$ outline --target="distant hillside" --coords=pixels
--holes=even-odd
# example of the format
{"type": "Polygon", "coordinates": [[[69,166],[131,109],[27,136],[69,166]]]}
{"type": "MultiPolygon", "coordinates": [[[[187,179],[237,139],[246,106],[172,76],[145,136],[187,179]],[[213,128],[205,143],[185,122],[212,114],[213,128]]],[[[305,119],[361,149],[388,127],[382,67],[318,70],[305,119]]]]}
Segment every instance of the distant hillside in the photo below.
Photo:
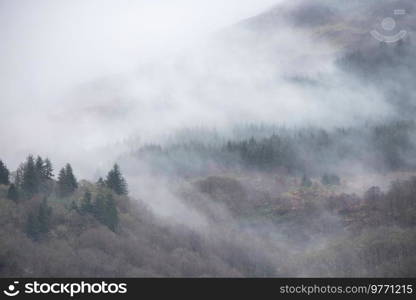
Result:
{"type": "MultiPolygon", "coordinates": [[[[263,40],[271,39],[275,32],[286,26],[296,34],[302,33],[314,41],[317,47],[327,43],[331,45],[339,67],[354,79],[364,82],[368,87],[379,91],[396,112],[398,118],[404,117],[409,118],[416,112],[414,79],[416,75],[416,46],[414,42],[414,33],[416,29],[416,2],[411,0],[384,1],[312,1],[302,0],[294,3],[282,4],[268,11],[240,23],[237,27],[246,29],[251,35],[261,36],[263,40]]],[[[310,54],[311,59],[320,60],[316,54],[310,54]]],[[[308,82],[313,82],[314,78],[307,78],[308,82]]]]}
{"type": "Polygon", "coordinates": [[[391,1],[387,0],[379,1],[344,1],[340,0],[328,1],[323,0],[319,1],[313,1],[303,0],[278,5],[272,9],[252,18],[243,21],[240,26],[256,31],[273,31],[283,24],[297,27],[309,32],[318,38],[322,38],[331,41],[340,46],[346,49],[351,50],[355,48],[365,48],[375,44],[371,38],[370,31],[379,28],[383,19],[389,17],[394,18],[397,23],[398,30],[404,29],[410,32],[416,30],[416,3],[411,0],[401,0],[391,1]],[[394,14],[398,10],[402,10],[406,14],[394,14]]]}

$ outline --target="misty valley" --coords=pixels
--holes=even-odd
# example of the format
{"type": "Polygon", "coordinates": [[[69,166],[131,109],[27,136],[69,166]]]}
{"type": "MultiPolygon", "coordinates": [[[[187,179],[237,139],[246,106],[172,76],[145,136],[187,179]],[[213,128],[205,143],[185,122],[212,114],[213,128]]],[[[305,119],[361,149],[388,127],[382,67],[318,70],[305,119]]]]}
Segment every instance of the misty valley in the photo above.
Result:
{"type": "Polygon", "coordinates": [[[0,49],[0,62],[6,71],[0,80],[0,277],[359,277],[416,277],[416,48],[413,33],[416,28],[416,3],[412,0],[349,1],[333,0],[260,1],[253,3],[207,4],[197,7],[189,1],[175,0],[175,8],[164,1],[152,4],[138,0],[99,8],[80,3],[66,4],[43,0],[39,7],[0,4],[0,11],[10,11],[6,23],[4,49],[0,49]],[[42,19],[39,27],[26,26],[42,19]],[[224,15],[221,19],[218,12],[223,4],[224,15]]]}
{"type": "Polygon", "coordinates": [[[243,276],[253,277],[280,276],[344,276],[393,276],[402,277],[415,275],[416,203],[416,176],[412,156],[416,149],[412,141],[416,133],[416,123],[408,121],[354,128],[339,128],[331,132],[312,128],[293,130],[269,126],[244,126],[236,129],[239,137],[230,141],[209,130],[196,129],[183,131],[167,145],[147,145],[119,160],[133,173],[146,160],[148,176],[154,178],[154,190],[148,192],[149,201],[172,198],[185,207],[180,213],[182,220],[154,215],[144,200],[128,197],[128,185],[117,163],[106,176],[94,182],[76,179],[69,163],[55,177],[51,160],[31,156],[14,172],[9,172],[4,162],[0,163],[1,231],[1,271],[4,276],[117,276],[121,277],[164,276],[182,277],[243,276]],[[370,186],[372,173],[386,177],[382,187],[370,186]],[[366,164],[366,173],[360,178],[351,166],[366,164]]]}

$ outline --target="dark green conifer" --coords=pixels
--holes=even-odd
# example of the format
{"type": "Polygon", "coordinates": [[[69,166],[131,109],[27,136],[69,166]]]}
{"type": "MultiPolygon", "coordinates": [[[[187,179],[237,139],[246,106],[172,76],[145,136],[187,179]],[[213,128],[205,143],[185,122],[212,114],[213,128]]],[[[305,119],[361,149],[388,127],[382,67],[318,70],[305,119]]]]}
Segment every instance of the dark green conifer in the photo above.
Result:
{"type": "Polygon", "coordinates": [[[104,193],[99,193],[96,198],[93,207],[93,214],[96,219],[101,223],[109,228],[110,230],[115,231],[117,227],[118,223],[118,213],[115,201],[111,193],[103,194],[104,193]]]}
{"type": "Polygon", "coordinates": [[[48,180],[51,180],[54,176],[53,171],[53,167],[51,162],[47,157],[44,162],[43,175],[44,178],[48,180]]]}
{"type": "Polygon", "coordinates": [[[81,213],[84,214],[89,213],[93,213],[94,210],[92,200],[92,196],[90,191],[86,191],[81,201],[80,210],[81,213]]]}
{"type": "Polygon", "coordinates": [[[127,190],[127,184],[125,180],[120,171],[119,167],[116,163],[108,174],[106,179],[106,183],[107,187],[114,191],[116,194],[121,195],[127,195],[128,191],[127,190]]]}
{"type": "Polygon", "coordinates": [[[10,173],[5,164],[0,160],[0,184],[8,185],[10,183],[9,178],[10,173]]]}
{"type": "Polygon", "coordinates": [[[22,187],[22,189],[26,197],[30,198],[34,196],[39,190],[39,181],[36,169],[36,167],[34,159],[32,155],[30,155],[27,159],[26,163],[23,170],[22,187]]]}
{"type": "Polygon", "coordinates": [[[78,188],[78,184],[76,179],[73,173],[72,168],[70,164],[68,164],[63,168],[61,169],[59,174],[58,177],[58,188],[60,196],[65,197],[69,196],[78,188]]]}

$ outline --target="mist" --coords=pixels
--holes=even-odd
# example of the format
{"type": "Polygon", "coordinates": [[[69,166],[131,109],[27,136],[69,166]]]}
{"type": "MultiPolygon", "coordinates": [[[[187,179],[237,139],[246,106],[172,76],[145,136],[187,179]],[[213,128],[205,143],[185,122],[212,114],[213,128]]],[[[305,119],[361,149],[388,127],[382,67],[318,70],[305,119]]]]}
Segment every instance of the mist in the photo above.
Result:
{"type": "Polygon", "coordinates": [[[99,158],[95,165],[105,164],[127,150],[121,145],[125,139],[157,140],[166,132],[194,126],[219,127],[225,130],[230,126],[248,121],[274,123],[301,126],[305,124],[347,124],[357,120],[389,116],[389,108],[378,91],[365,86],[341,73],[334,65],[337,53],[333,46],[322,40],[318,43],[303,30],[296,29],[283,22],[274,27],[274,32],[269,36],[263,36],[236,24],[276,5],[276,1],[213,2],[202,4],[189,1],[122,1],[115,4],[110,1],[41,1],[35,4],[29,1],[9,2],[3,1],[1,62],[2,68],[2,123],[2,140],[4,156],[16,166],[28,152],[54,156],[60,163],[70,160],[77,164],[82,176],[91,177],[96,171],[85,165],[89,159],[82,161],[81,156],[99,158]],[[316,86],[302,86],[290,79],[314,79],[316,86]],[[13,134],[5,128],[13,128],[13,134]]]}
{"type": "Polygon", "coordinates": [[[412,1],[372,1],[364,4],[360,1],[286,1],[282,0],[240,1],[141,0],[13,1],[0,0],[0,158],[10,170],[0,188],[1,221],[7,225],[0,235],[8,250],[0,253],[0,272],[16,275],[55,276],[237,276],[250,277],[291,276],[413,276],[415,243],[413,194],[415,182],[416,123],[412,117],[416,109],[413,99],[415,67],[412,31],[415,27],[412,1]],[[374,28],[382,30],[381,21],[397,8],[406,8],[407,15],[397,18],[397,25],[407,29],[407,38],[395,44],[381,43],[368,33],[374,28]],[[40,155],[36,192],[28,191],[29,154],[40,155]],[[50,213],[47,230],[32,231],[33,219],[43,210],[50,213]],[[2,265],[1,260],[9,261],[8,253],[16,253],[26,265],[2,265]],[[126,185],[124,191],[118,192],[110,180],[115,171],[126,185]],[[53,162],[55,176],[44,176],[44,160],[48,156],[53,162]],[[69,192],[65,190],[65,171],[75,178],[69,192]],[[35,259],[20,249],[34,249],[35,259]]]}
{"type": "MultiPolygon", "coordinates": [[[[17,154],[20,160],[22,154],[26,152],[42,152],[48,150],[40,148],[45,140],[52,139],[60,143],[50,153],[62,150],[64,141],[58,137],[62,131],[74,136],[79,148],[84,150],[114,142],[102,137],[99,120],[84,121],[89,124],[69,129],[77,121],[74,116],[83,108],[70,111],[71,106],[81,101],[74,99],[74,93],[84,86],[92,86],[104,78],[115,77],[115,87],[110,84],[110,91],[117,88],[117,77],[132,77],[142,64],[152,62],[163,65],[167,57],[173,55],[181,49],[189,47],[221,28],[268,7],[272,1],[263,1],[254,3],[237,1],[224,4],[218,1],[207,4],[195,3],[191,1],[120,1],[116,4],[112,1],[40,1],[36,3],[29,1],[2,1],[1,17],[2,23],[1,74],[2,124],[13,124],[14,132],[11,138],[5,129],[1,134],[3,146],[9,144],[12,137],[19,149],[6,150],[10,159],[17,161],[13,156],[17,154]],[[37,122],[35,139],[31,125],[32,121],[37,122]],[[89,131],[87,138],[82,136],[89,131]]],[[[96,99],[101,96],[99,91],[94,90],[93,101],[85,106],[92,108],[96,105],[105,107],[111,99],[96,99]]],[[[116,122],[110,126],[121,127],[130,125],[116,122]]],[[[135,98],[135,105],[140,107],[143,100],[135,98]]],[[[72,157],[70,153],[63,151],[62,155],[72,157]]],[[[114,102],[116,113],[120,110],[114,102]]],[[[112,139],[120,139],[124,137],[119,135],[112,139]]],[[[113,106],[108,108],[112,115],[113,106]]],[[[124,93],[116,96],[124,97],[124,93]]]]}

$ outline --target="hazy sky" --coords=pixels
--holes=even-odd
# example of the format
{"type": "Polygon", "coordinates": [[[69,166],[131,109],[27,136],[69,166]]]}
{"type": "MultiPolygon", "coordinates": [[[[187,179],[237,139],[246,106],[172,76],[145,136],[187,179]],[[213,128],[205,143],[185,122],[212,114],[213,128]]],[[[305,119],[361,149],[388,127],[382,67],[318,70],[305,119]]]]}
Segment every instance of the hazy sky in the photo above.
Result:
{"type": "MultiPolygon", "coordinates": [[[[0,122],[0,157],[14,164],[22,159],[27,151],[50,154],[68,147],[56,139],[60,126],[54,131],[52,127],[57,125],[50,121],[51,115],[58,113],[61,106],[68,105],[62,102],[62,98],[76,86],[110,75],[129,72],[144,63],[162,54],[178,52],[219,29],[256,14],[280,0],[217,0],[203,1],[181,0],[47,0],[0,0],[0,97],[1,101],[0,122]]],[[[83,132],[70,132],[77,149],[81,150],[83,146],[83,132]]],[[[84,139],[94,138],[89,133],[84,139]]]]}
{"type": "Polygon", "coordinates": [[[375,113],[388,111],[378,92],[346,77],[334,67],[334,49],[328,42],[315,40],[308,31],[295,28],[290,24],[276,23],[273,31],[263,34],[242,32],[234,26],[224,42],[217,33],[243,19],[254,16],[285,0],[147,0],[0,0],[0,157],[13,169],[30,153],[50,157],[59,167],[66,162],[71,162],[82,177],[90,177],[98,169],[107,167],[126,148],[122,141],[127,138],[149,138],[184,127],[201,126],[215,126],[221,128],[241,122],[246,123],[265,122],[301,125],[317,124],[322,125],[355,122],[375,113]],[[302,86],[290,79],[305,77],[325,84],[302,86]]]}
{"type": "Polygon", "coordinates": [[[75,82],[82,82],[87,78],[124,70],[158,52],[173,51],[179,47],[193,43],[207,34],[264,10],[278,0],[232,0],[224,1],[218,0],[202,1],[180,0],[53,0],[0,0],[0,55],[2,91],[10,96],[16,96],[16,92],[39,95],[49,94],[57,85],[62,86],[75,82]]]}

